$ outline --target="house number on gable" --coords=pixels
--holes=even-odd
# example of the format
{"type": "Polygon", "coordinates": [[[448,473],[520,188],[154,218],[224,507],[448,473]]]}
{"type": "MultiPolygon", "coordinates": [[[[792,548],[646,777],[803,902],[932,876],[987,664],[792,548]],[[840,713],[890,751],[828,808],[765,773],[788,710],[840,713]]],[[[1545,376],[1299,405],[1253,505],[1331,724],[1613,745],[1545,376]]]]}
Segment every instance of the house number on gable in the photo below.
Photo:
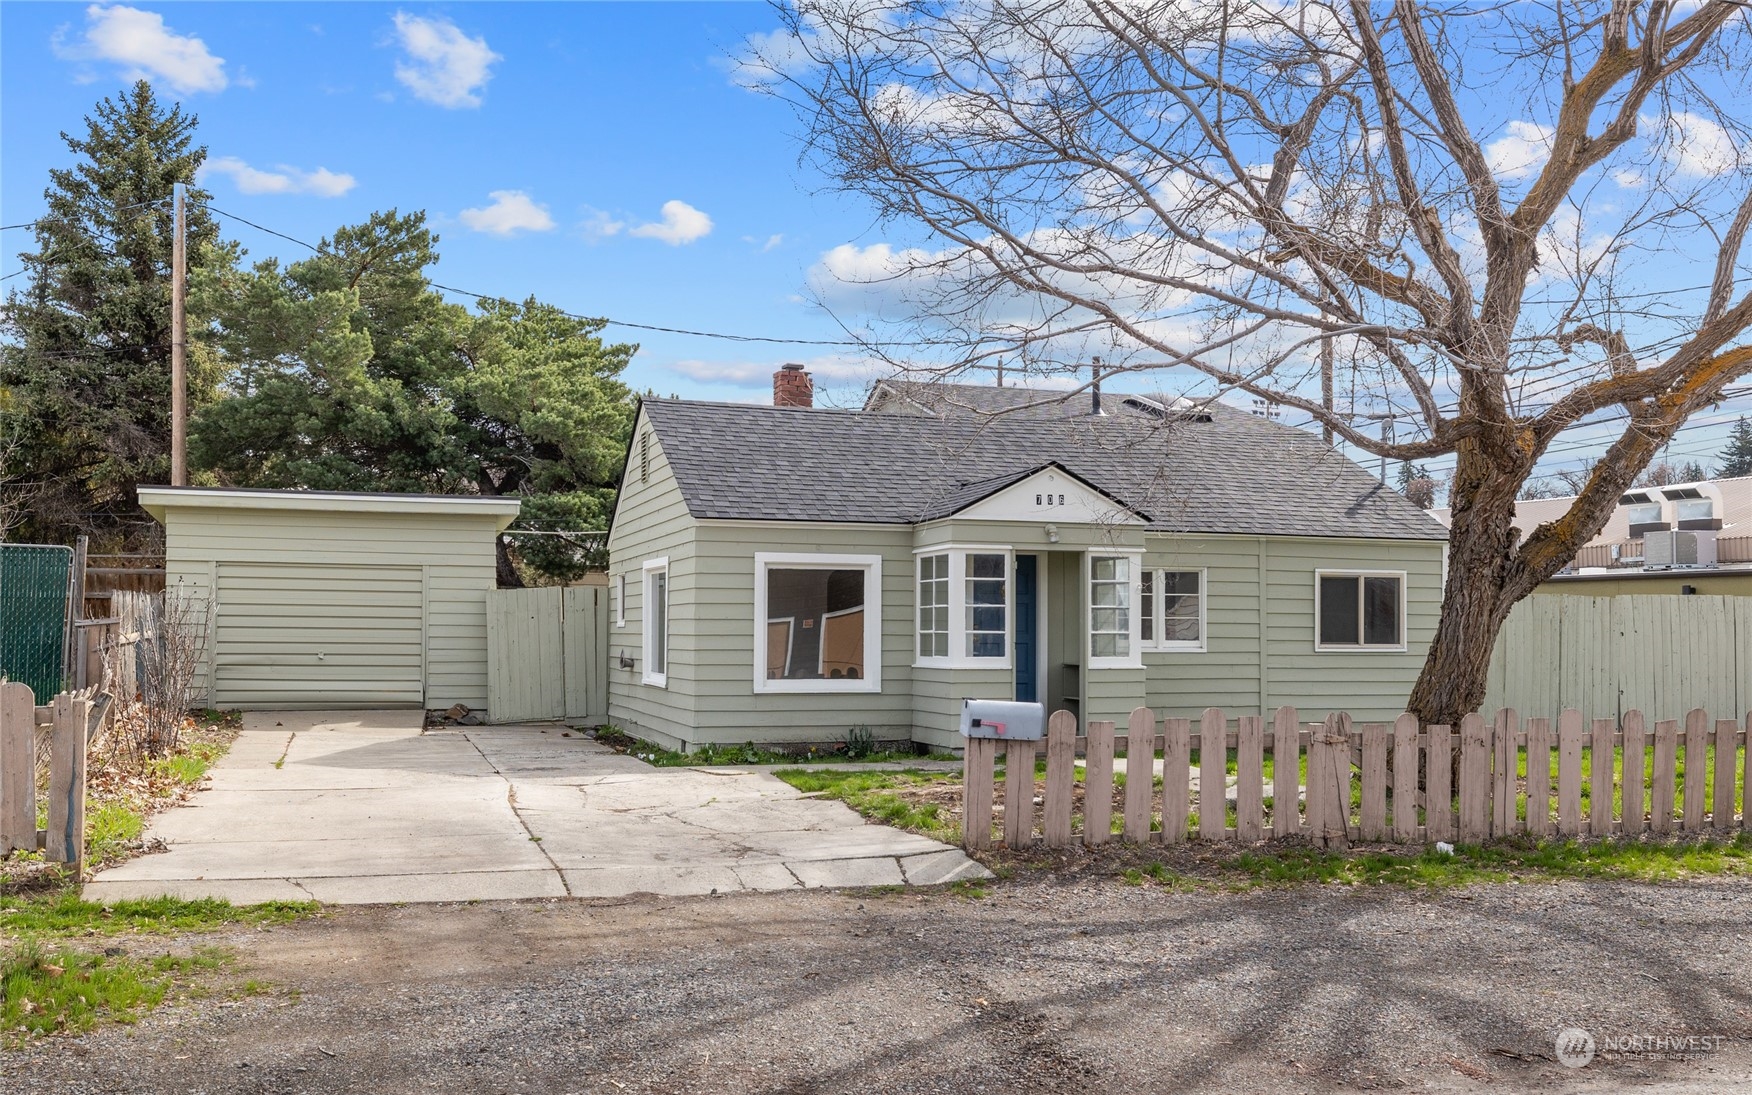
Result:
{"type": "Polygon", "coordinates": [[[1044,505],[1048,506],[1061,505],[1065,504],[1065,496],[1061,493],[1056,496],[1050,493],[1044,494],[1037,493],[1036,498],[1036,506],[1044,505]]]}

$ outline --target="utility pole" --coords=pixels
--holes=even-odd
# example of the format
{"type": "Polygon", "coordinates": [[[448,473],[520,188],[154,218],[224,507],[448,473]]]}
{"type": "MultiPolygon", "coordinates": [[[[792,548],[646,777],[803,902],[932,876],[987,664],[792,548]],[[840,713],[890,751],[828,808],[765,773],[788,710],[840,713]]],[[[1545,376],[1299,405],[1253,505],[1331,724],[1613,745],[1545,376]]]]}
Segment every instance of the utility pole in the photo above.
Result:
{"type": "Polygon", "coordinates": [[[187,414],[186,399],[186,245],[185,186],[178,182],[174,187],[174,227],[171,284],[171,486],[187,486],[186,445],[187,414]]]}

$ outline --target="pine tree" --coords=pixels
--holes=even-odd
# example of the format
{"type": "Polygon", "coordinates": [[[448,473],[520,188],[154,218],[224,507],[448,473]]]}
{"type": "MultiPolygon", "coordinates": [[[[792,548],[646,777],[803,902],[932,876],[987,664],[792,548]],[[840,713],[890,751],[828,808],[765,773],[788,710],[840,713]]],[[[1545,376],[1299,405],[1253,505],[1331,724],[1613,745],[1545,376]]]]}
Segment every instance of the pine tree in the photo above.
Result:
{"type": "Polygon", "coordinates": [[[1722,454],[1722,462],[1717,474],[1721,478],[1752,476],[1752,424],[1742,415],[1730,432],[1728,443],[1722,454]]]}
{"type": "MultiPolygon", "coordinates": [[[[175,183],[190,184],[187,223],[191,269],[218,234],[202,203],[208,195],[192,186],[207,151],[193,142],[197,119],[177,105],[163,107],[146,81],[96,106],[82,136],[60,135],[77,160],[73,167],[51,170],[45,212],[35,223],[36,250],[20,255],[30,280],[25,288],[9,293],[0,314],[0,411],[8,444],[0,447],[0,488],[28,499],[16,537],[64,543],[83,531],[100,544],[135,544],[154,537],[155,528],[135,502],[137,484],[167,482],[169,463],[170,266],[173,226],[170,198],[175,183]]],[[[189,405],[198,406],[215,396],[217,373],[212,356],[190,348],[189,405]]]]}
{"type": "MultiPolygon", "coordinates": [[[[578,319],[539,302],[483,301],[475,313],[445,300],[429,286],[423,271],[438,258],[424,214],[390,210],[321,241],[319,255],[284,266],[271,259],[241,269],[235,248],[209,266],[191,288],[191,313],[209,323],[234,395],[209,405],[191,424],[190,463],[237,485],[521,496],[520,528],[559,531],[601,530],[606,524],[631,424],[633,401],[620,376],[637,347],[604,344],[597,336],[604,322],[578,319]]],[[[549,578],[575,578],[587,562],[561,537],[529,537],[518,552],[526,566],[549,578]]],[[[500,546],[500,582],[518,584],[510,553],[500,546]]]]}

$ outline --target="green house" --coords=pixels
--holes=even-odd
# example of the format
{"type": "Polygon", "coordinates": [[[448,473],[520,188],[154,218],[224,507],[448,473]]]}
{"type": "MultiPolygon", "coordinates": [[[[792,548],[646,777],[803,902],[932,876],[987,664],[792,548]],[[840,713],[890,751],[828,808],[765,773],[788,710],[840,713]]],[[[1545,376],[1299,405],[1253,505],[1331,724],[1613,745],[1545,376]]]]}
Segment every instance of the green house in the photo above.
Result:
{"type": "Polygon", "coordinates": [[[648,400],[640,407],[610,534],[610,721],[629,733],[678,749],[713,743],[833,742],[858,725],[880,738],[954,748],[964,698],[1033,700],[1090,719],[1124,720],[1140,704],[1162,714],[1195,716],[1209,705],[1248,714],[1292,704],[1314,719],[1336,709],[1373,721],[1399,714],[1422,664],[1439,612],[1445,529],[1314,436],[1220,404],[962,385],[879,382],[861,410],[813,408],[809,375],[790,365],[775,375],[775,406],[648,400]]]}

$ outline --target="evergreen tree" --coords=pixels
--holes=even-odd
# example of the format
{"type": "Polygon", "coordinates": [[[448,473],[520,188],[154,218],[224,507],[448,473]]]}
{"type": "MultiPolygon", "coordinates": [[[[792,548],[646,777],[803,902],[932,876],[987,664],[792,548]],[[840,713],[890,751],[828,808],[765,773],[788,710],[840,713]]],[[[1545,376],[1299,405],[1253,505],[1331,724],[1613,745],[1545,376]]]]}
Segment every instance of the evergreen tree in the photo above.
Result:
{"type": "Polygon", "coordinates": [[[1728,443],[1722,454],[1722,463],[1717,473],[1720,478],[1752,476],[1752,424],[1742,415],[1731,430],[1728,443]]]}
{"type": "MultiPolygon", "coordinates": [[[[217,229],[201,204],[207,195],[192,185],[207,151],[193,142],[198,120],[175,105],[164,107],[142,80],[86,117],[83,136],[60,135],[77,162],[51,172],[44,213],[35,223],[36,250],[20,255],[30,281],[8,294],[0,314],[0,434],[0,489],[27,499],[16,535],[22,538],[62,543],[87,532],[100,544],[131,544],[154,538],[157,530],[136,504],[136,485],[168,482],[170,383],[170,271],[173,225],[172,184],[190,184],[187,218],[190,265],[217,240],[217,229]]],[[[191,409],[214,398],[218,373],[211,354],[191,345],[188,364],[191,409]]]]}
{"type": "MultiPolygon", "coordinates": [[[[208,406],[191,425],[191,462],[239,485],[522,496],[521,528],[562,531],[605,528],[632,418],[631,394],[619,378],[636,347],[604,344],[597,336],[603,322],[577,319],[539,302],[484,301],[476,314],[431,290],[423,271],[438,258],[423,212],[403,216],[392,210],[321,241],[319,255],[284,266],[271,258],[244,270],[235,246],[212,258],[191,291],[191,311],[203,318],[228,370],[232,396],[208,406]]],[[[586,563],[563,537],[529,537],[518,553],[536,573],[562,579],[577,576],[586,563]]],[[[500,581],[517,583],[509,552],[500,548],[500,581]]]]}

